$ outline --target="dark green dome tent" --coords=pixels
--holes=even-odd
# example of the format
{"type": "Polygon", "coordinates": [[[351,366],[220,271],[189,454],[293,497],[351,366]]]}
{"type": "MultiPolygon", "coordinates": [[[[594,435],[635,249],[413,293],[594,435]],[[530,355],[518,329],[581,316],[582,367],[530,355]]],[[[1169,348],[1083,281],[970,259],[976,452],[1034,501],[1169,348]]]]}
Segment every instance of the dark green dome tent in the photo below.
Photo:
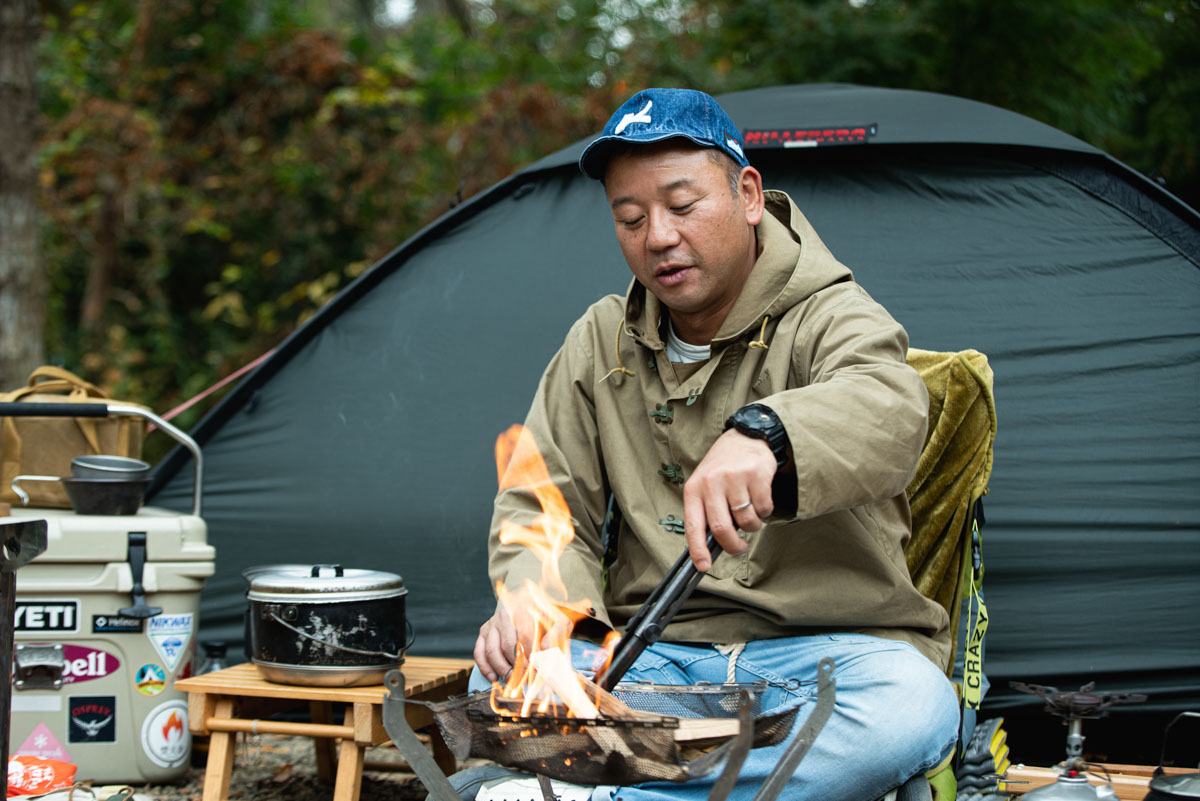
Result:
{"type": "MultiPolygon", "coordinates": [[[[913,346],[933,350],[979,349],[994,367],[999,425],[984,533],[990,625],[986,668],[994,687],[987,703],[1031,706],[1040,702],[1007,689],[1009,679],[1151,694],[1150,707],[1164,711],[1200,707],[1200,363],[1200,217],[1163,188],[1084,142],[1025,117],[973,101],[926,93],[842,85],[804,85],[739,92],[719,98],[748,136],[748,154],[768,186],[789,191],[833,252],[908,329],[913,346]]],[[[202,592],[202,636],[239,641],[245,600],[241,570],[261,563],[334,562],[402,574],[419,654],[470,656],[478,626],[495,606],[485,569],[485,543],[496,479],[492,446],[499,431],[523,418],[539,375],[577,315],[597,296],[625,290],[630,278],[616,244],[602,190],[576,168],[583,141],[545,158],[451,211],[392,252],[312,317],[193,430],[205,456],[204,516],[217,551],[217,573],[202,592]]],[[[187,454],[179,450],[157,469],[153,503],[186,510],[192,490],[187,454]]]]}

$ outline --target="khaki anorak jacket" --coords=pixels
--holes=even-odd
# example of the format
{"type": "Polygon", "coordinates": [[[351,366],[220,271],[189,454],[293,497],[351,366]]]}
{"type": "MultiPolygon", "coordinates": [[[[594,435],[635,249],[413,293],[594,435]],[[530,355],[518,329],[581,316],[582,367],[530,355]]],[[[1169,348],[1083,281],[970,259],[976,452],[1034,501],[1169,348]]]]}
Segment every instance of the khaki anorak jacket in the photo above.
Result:
{"type": "MultiPolygon", "coordinates": [[[[544,374],[525,423],[571,511],[576,536],[558,565],[572,603],[588,598],[596,622],[620,629],[684,552],[682,485],[720,434],[728,416],[747,403],[765,403],[782,419],[794,453],[796,506],[794,518],[769,520],[759,532],[744,534],[750,548],[741,554],[722,553],[663,635],[665,640],[722,643],[818,633],[859,632],[908,641],[943,669],[951,651],[946,611],[914,588],[902,553],[912,528],[905,488],[915,469],[927,428],[928,396],[920,376],[904,363],[908,344],[906,331],[853,280],[850,270],[836,260],[786,193],[767,191],[767,211],[757,228],[759,256],[741,293],[711,345],[711,357],[698,368],[671,364],[664,346],[665,309],[636,279],[624,299],[614,294],[598,301],[575,323],[544,374]],[[621,512],[615,560],[602,580],[602,541],[610,492],[621,512]]],[[[525,546],[498,542],[501,520],[530,526],[541,511],[531,493],[516,487],[497,495],[489,547],[489,576],[511,590],[543,573],[539,561],[525,546]]]]}

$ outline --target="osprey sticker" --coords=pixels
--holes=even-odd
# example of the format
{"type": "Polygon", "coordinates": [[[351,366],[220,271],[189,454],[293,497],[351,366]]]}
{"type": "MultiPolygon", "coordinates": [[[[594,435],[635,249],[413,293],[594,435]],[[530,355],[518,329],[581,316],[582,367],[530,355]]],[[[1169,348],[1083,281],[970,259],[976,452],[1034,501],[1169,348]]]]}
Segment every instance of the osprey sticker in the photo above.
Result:
{"type": "Polygon", "coordinates": [[[167,702],[157,707],[146,717],[141,730],[141,745],[148,758],[156,765],[166,768],[173,768],[182,765],[189,758],[191,743],[191,736],[188,729],[187,704],[181,700],[167,702]]]}
{"type": "Polygon", "coordinates": [[[191,636],[194,613],[172,615],[161,615],[147,619],[146,633],[165,664],[167,671],[173,672],[183,656],[191,636]]]}
{"type": "Polygon", "coordinates": [[[39,722],[31,733],[14,753],[18,755],[34,756],[43,759],[53,759],[68,762],[72,761],[69,754],[53,734],[44,722],[39,722]]]}
{"type": "Polygon", "coordinates": [[[70,698],[68,708],[69,726],[68,743],[111,743],[116,741],[115,696],[78,696],[70,698]]]}
{"type": "Polygon", "coordinates": [[[84,646],[63,644],[63,684],[70,684],[102,678],[118,670],[121,664],[120,660],[114,655],[104,651],[84,646]]]}
{"type": "Polygon", "coordinates": [[[134,681],[135,687],[140,694],[147,696],[156,696],[164,690],[166,681],[165,671],[158,665],[153,663],[148,663],[141,666],[136,672],[134,681]]]}

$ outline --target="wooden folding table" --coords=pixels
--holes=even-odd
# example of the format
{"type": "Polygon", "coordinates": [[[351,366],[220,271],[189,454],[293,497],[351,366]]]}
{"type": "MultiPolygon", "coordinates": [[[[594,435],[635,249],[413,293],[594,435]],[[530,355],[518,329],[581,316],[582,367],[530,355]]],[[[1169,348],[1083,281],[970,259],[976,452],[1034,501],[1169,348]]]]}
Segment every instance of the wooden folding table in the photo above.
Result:
{"type": "MultiPolygon", "coordinates": [[[[382,706],[386,688],[382,685],[354,687],[312,687],[277,684],[264,680],[252,663],[247,663],[176,682],[174,687],[189,693],[189,725],[193,734],[210,736],[202,801],[225,801],[228,795],[234,759],[235,733],[241,732],[313,737],[318,775],[327,780],[332,776],[334,759],[333,739],[342,741],[336,759],[335,801],[358,801],[366,749],[388,741],[382,722],[382,706]],[[271,716],[303,706],[307,702],[311,722],[272,720],[271,716]],[[332,723],[332,704],[347,703],[342,725],[332,723]]],[[[401,670],[405,679],[405,698],[436,701],[466,692],[472,660],[407,656],[401,670]]],[[[430,737],[435,761],[448,776],[455,771],[455,760],[434,725],[430,737]]],[[[414,730],[432,725],[432,712],[419,704],[405,704],[407,721],[414,730]]]]}

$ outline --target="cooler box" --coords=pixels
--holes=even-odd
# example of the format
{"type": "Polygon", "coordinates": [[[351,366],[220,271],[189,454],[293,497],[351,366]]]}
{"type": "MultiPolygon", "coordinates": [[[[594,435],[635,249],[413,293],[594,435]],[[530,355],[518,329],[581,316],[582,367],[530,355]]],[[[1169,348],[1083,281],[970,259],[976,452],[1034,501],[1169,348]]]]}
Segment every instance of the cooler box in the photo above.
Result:
{"type": "Polygon", "coordinates": [[[173,689],[174,681],[189,676],[195,668],[199,597],[204,581],[214,573],[214,550],[206,541],[206,525],[200,517],[146,506],[133,516],[80,515],[68,510],[14,509],[12,520],[45,519],[48,524],[48,549],[16,574],[10,752],[63,760],[78,765],[77,780],[101,783],[159,783],[179,779],[188,768],[191,745],[185,693],[173,689]]]}

